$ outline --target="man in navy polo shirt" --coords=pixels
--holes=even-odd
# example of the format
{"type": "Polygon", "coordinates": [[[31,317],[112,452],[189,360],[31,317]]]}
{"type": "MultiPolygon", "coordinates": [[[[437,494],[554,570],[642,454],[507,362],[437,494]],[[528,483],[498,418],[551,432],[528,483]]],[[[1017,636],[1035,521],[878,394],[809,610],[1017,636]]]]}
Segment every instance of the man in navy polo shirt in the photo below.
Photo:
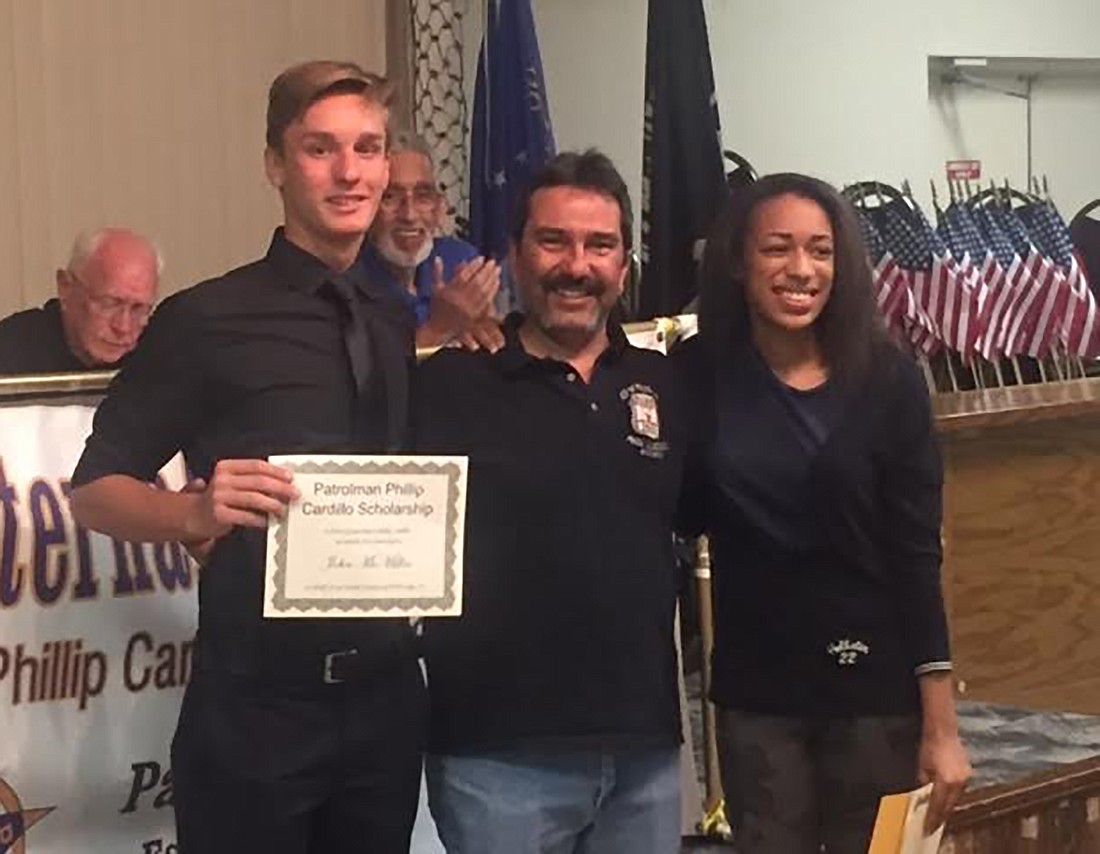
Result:
{"type": "Polygon", "coordinates": [[[673,626],[677,588],[672,533],[689,433],[671,366],[660,353],[631,346],[612,312],[624,288],[633,233],[632,211],[626,184],[607,156],[589,151],[560,153],[532,177],[514,223],[510,264],[527,310],[504,320],[504,346],[494,353],[445,349],[421,364],[411,398],[417,452],[465,455],[469,457],[462,618],[426,620],[424,642],[431,706],[427,779],[431,811],[448,854],[673,854],[681,849],[680,725],[673,626]]]}
{"type": "Polygon", "coordinates": [[[496,349],[503,343],[498,323],[492,316],[493,301],[500,286],[500,268],[496,261],[479,257],[476,247],[456,237],[439,235],[445,212],[445,199],[436,184],[431,150],[423,139],[404,130],[394,135],[390,151],[390,179],[361,257],[370,279],[385,284],[403,297],[415,314],[417,327],[416,342],[418,347],[442,346],[457,340],[469,349],[496,349]]]}

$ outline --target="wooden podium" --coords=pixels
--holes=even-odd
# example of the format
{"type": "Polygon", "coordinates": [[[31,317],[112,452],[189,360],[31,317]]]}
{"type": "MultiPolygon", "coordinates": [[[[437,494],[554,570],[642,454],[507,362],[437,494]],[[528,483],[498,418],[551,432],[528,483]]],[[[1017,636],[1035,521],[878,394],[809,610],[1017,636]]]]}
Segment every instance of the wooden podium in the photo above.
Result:
{"type": "Polygon", "coordinates": [[[950,817],[940,848],[940,854],[1097,854],[1100,850],[1100,756],[1092,759],[1032,774],[1021,780],[967,791],[950,817]]]}
{"type": "MultiPolygon", "coordinates": [[[[945,492],[943,580],[960,695],[967,699],[1042,710],[1100,714],[1100,378],[1051,384],[937,395],[933,403],[944,452],[945,492]]],[[[1059,766],[1011,783],[969,791],[951,818],[941,851],[980,854],[1095,854],[1100,851],[1100,759],[1059,766]]]]}
{"type": "Polygon", "coordinates": [[[933,400],[945,459],[944,567],[943,578],[957,677],[963,698],[1040,709],[1100,715],[1100,378],[1062,383],[940,395],[933,400]]]}

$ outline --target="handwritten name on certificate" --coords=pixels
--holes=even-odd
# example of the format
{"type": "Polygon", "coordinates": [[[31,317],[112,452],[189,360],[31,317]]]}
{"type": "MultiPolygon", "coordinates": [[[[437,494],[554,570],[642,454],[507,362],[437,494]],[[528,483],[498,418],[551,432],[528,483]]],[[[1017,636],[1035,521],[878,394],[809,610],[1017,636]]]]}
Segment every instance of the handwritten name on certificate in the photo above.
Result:
{"type": "Polygon", "coordinates": [[[457,616],[462,611],[462,574],[467,468],[467,457],[302,455],[270,456],[270,462],[291,470],[301,499],[291,504],[284,518],[269,518],[263,616],[276,618],[457,616]]]}

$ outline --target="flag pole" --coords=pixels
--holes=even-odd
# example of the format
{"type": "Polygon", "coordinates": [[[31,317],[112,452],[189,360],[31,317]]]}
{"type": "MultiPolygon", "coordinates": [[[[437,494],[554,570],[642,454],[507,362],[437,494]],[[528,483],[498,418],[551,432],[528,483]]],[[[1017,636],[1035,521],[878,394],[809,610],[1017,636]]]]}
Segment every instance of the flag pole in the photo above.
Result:
{"type": "Polygon", "coordinates": [[[704,826],[701,830],[708,835],[728,835],[728,826],[725,817],[723,788],[721,780],[717,739],[717,720],[716,709],[710,698],[712,679],[711,661],[714,645],[714,627],[713,596],[709,541],[708,537],[704,535],[697,538],[696,573],[702,655],[701,669],[703,693],[702,700],[702,711],[705,783],[704,826]]]}

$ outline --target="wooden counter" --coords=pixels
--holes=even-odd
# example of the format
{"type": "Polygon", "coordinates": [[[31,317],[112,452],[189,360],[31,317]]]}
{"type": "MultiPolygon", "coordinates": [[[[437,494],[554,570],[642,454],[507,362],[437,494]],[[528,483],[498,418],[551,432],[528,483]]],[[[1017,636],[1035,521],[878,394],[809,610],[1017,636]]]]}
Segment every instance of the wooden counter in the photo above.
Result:
{"type": "Polygon", "coordinates": [[[1054,384],[941,395],[933,403],[945,458],[944,584],[960,688],[968,699],[1100,715],[1100,378],[1054,384]]]}
{"type": "Polygon", "coordinates": [[[941,851],[971,854],[1096,854],[1100,847],[1100,757],[1036,773],[1014,783],[983,788],[966,792],[949,820],[941,851]]]}
{"type": "Polygon", "coordinates": [[[1100,378],[1046,384],[939,394],[933,396],[933,409],[941,433],[952,433],[964,430],[1004,426],[1048,420],[1100,414],[1100,378]]]}

